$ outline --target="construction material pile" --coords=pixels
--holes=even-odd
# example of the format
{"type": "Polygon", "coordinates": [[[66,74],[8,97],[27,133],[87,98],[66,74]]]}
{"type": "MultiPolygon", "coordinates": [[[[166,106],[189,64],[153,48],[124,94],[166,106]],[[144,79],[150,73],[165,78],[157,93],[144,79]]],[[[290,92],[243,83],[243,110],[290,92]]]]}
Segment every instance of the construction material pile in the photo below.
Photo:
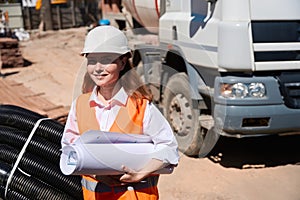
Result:
{"type": "Polygon", "coordinates": [[[51,119],[46,119],[41,115],[23,108],[11,105],[0,105],[0,198],[12,200],[47,199],[63,200],[78,199],[82,199],[81,176],[66,176],[62,174],[59,168],[60,150],[60,143],[62,134],[64,129],[63,125],[51,119]]]}
{"type": "Polygon", "coordinates": [[[24,65],[24,60],[21,52],[19,46],[19,41],[16,39],[5,37],[4,38],[0,38],[0,57],[2,62],[2,66],[3,68],[10,67],[23,67],[24,65]]]}

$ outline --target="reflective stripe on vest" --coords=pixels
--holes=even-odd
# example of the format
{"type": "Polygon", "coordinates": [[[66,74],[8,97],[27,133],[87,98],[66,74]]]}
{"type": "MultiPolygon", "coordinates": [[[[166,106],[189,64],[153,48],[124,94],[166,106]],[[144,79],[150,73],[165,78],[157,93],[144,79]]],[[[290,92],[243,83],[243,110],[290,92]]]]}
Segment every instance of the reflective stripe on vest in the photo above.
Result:
{"type": "MultiPolygon", "coordinates": [[[[83,187],[92,192],[98,192],[102,193],[109,192],[119,193],[122,192],[122,193],[127,191],[127,189],[126,185],[124,186],[117,186],[111,187],[107,185],[100,182],[97,182],[89,179],[83,178],[81,181],[83,187]]],[[[131,183],[127,186],[131,186],[135,189],[133,190],[140,190],[157,186],[158,182],[158,176],[151,176],[141,181],[143,182],[135,183],[131,183]]]]}

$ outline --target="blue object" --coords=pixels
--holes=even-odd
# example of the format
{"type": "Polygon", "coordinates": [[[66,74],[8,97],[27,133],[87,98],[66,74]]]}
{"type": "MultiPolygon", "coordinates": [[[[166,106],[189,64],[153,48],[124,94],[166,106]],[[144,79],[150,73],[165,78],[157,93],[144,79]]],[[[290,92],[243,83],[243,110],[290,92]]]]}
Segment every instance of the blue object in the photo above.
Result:
{"type": "Polygon", "coordinates": [[[110,21],[107,19],[101,19],[100,21],[99,19],[99,23],[98,21],[99,25],[103,26],[104,25],[110,25],[110,21]]]}

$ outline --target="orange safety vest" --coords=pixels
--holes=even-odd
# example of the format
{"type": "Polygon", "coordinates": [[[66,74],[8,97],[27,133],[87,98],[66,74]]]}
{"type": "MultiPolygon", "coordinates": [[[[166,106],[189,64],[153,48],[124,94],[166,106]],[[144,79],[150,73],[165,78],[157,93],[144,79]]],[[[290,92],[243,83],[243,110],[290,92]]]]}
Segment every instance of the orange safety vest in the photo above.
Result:
{"type": "MultiPolygon", "coordinates": [[[[136,199],[149,200],[158,200],[158,190],[157,188],[158,176],[151,176],[147,178],[143,182],[130,184],[134,189],[134,191],[130,190],[127,190],[128,185],[122,186],[114,186],[112,187],[102,183],[94,178],[90,176],[83,176],[82,183],[83,195],[85,200],[98,200],[102,199],[107,200],[132,200],[136,199]]],[[[140,100],[136,103],[132,98],[128,98],[128,100],[125,107],[121,107],[112,126],[109,131],[113,132],[128,133],[142,134],[143,121],[145,109],[147,105],[147,100],[140,100]]],[[[81,134],[89,130],[100,130],[100,127],[97,121],[94,107],[90,105],[89,100],[91,93],[87,93],[79,96],[77,100],[76,109],[76,114],[78,126],[80,134],[81,134]]]]}

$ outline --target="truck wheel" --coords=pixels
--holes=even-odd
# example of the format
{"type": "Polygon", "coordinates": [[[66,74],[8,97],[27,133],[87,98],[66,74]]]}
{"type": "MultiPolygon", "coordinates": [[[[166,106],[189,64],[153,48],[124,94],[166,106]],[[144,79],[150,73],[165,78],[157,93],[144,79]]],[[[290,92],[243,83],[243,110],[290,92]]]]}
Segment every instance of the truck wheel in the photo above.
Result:
{"type": "Polygon", "coordinates": [[[178,143],[179,149],[180,151],[189,156],[199,155],[198,154],[201,146],[203,142],[203,136],[199,130],[201,129],[199,121],[199,117],[200,113],[199,109],[195,109],[192,105],[192,101],[190,91],[190,87],[187,75],[184,73],[179,73],[172,76],[169,80],[165,88],[163,100],[164,112],[165,116],[169,122],[173,130],[178,143]]]}

